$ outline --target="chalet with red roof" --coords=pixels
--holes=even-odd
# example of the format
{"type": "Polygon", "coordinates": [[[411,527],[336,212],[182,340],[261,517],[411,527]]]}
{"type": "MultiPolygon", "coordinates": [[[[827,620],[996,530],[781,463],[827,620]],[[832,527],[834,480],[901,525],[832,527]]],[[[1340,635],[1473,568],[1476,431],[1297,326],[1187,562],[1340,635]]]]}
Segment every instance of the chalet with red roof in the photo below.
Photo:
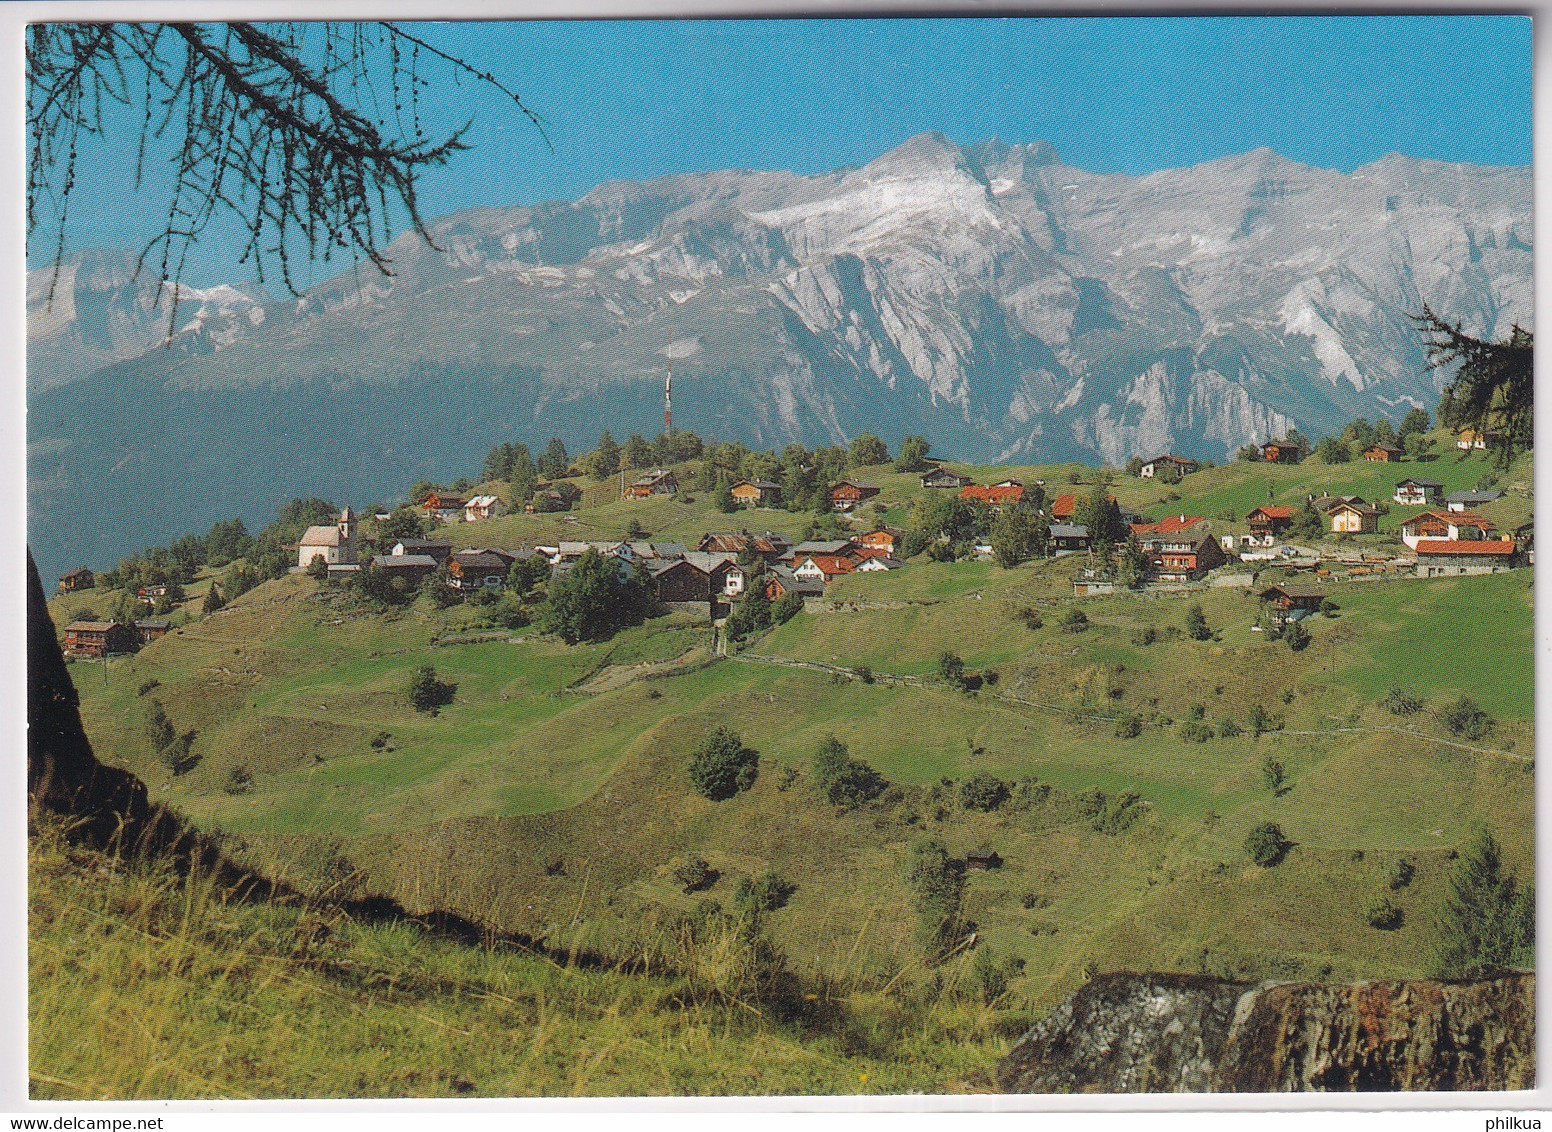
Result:
{"type": "Polygon", "coordinates": [[[842,480],[829,486],[828,497],[832,509],[838,512],[849,512],[862,502],[881,493],[878,487],[851,480],[842,480]]]}
{"type": "Polygon", "coordinates": [[[1416,545],[1418,575],[1423,577],[1452,576],[1499,572],[1513,568],[1520,563],[1520,552],[1514,539],[1422,539],[1416,545]]]}
{"type": "Polygon", "coordinates": [[[963,499],[983,502],[995,511],[999,511],[1005,506],[1018,504],[1023,500],[1025,489],[1022,483],[1012,480],[991,486],[972,485],[961,488],[960,495],[963,499]]]}
{"type": "Polygon", "coordinates": [[[1377,443],[1364,450],[1363,457],[1366,462],[1400,462],[1404,455],[1403,449],[1393,445],[1377,443]]]}
{"type": "Polygon", "coordinates": [[[826,584],[838,577],[854,572],[858,566],[851,557],[828,554],[813,554],[805,556],[793,569],[794,576],[801,579],[818,580],[826,584]]]}
{"type": "Polygon", "coordinates": [[[1297,464],[1302,460],[1303,452],[1299,445],[1285,441],[1270,441],[1260,445],[1261,456],[1262,460],[1269,463],[1290,464],[1297,464]]]}
{"type": "Polygon", "coordinates": [[[1250,530],[1252,540],[1269,546],[1274,544],[1278,536],[1282,535],[1291,527],[1293,508],[1288,506],[1261,505],[1249,512],[1246,517],[1250,530]]]}
{"type": "Polygon", "coordinates": [[[1466,541],[1484,541],[1496,528],[1492,521],[1473,513],[1430,510],[1414,516],[1403,523],[1401,533],[1403,542],[1411,549],[1417,550],[1422,542],[1429,540],[1466,541]]]}

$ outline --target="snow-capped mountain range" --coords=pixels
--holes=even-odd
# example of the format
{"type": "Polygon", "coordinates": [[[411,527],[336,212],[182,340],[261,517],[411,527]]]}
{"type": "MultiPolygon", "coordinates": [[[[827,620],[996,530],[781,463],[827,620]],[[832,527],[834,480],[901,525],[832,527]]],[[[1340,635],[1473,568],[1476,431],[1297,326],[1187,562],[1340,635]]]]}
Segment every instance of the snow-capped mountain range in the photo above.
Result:
{"type": "MultiPolygon", "coordinates": [[[[674,363],[676,424],[762,445],[925,433],[939,449],[971,459],[1123,461],[1168,450],[1219,458],[1295,425],[1314,436],[1356,415],[1400,417],[1410,405],[1434,406],[1443,377],[1427,368],[1411,317],[1424,305],[1491,336],[1532,324],[1532,171],[1387,157],[1347,174],[1301,165],[1266,150],[1142,176],[1092,173],[1065,165],[1045,143],[961,145],[923,133],[859,169],[807,176],[781,172],[725,171],[604,184],[577,201],[463,211],[430,224],[435,248],[410,235],[392,245],[393,277],[360,268],[283,302],[238,285],[184,293],[170,350],[156,348],[168,330],[165,295],[106,254],[67,265],[46,304],[42,271],[29,287],[29,384],[37,399],[126,387],[191,406],[244,391],[302,425],[321,416],[358,423],[349,445],[391,455],[394,476],[357,485],[373,493],[420,477],[467,471],[481,454],[463,447],[510,439],[589,446],[599,431],[655,433],[665,366],[674,363]],[[416,415],[422,430],[412,451],[381,439],[390,410],[416,415]]],[[[283,453],[251,454],[270,466],[283,453]]]]}

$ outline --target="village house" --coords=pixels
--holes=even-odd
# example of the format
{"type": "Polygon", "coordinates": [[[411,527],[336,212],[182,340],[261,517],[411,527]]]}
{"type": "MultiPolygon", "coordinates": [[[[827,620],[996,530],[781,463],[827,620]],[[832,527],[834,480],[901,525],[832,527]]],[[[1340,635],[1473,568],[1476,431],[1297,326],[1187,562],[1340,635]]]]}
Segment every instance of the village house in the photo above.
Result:
{"type": "Polygon", "coordinates": [[[1089,533],[1086,526],[1060,523],[1053,523],[1048,528],[1049,543],[1053,557],[1059,557],[1087,551],[1090,547],[1089,533]]]}
{"type": "Polygon", "coordinates": [[[859,504],[878,495],[881,491],[878,487],[849,480],[842,480],[830,485],[828,489],[828,499],[833,510],[840,512],[849,512],[859,504]]]}
{"type": "Polygon", "coordinates": [[[84,565],[62,575],[58,580],[58,593],[69,593],[94,588],[95,584],[95,577],[92,571],[84,565]]]}
{"type": "Polygon", "coordinates": [[[499,498],[494,495],[478,495],[469,499],[464,506],[464,520],[470,522],[497,517],[504,512],[504,506],[499,498]]]}
{"type": "Polygon", "coordinates": [[[800,579],[819,580],[827,584],[836,577],[855,572],[857,565],[850,557],[831,554],[810,554],[804,556],[793,568],[793,575],[800,579]]]}
{"type": "Polygon", "coordinates": [[[1327,511],[1332,533],[1372,533],[1377,531],[1379,515],[1376,508],[1360,503],[1338,502],[1327,511]]]}
{"type": "Polygon", "coordinates": [[[1452,512],[1465,512],[1477,507],[1493,503],[1502,497],[1504,493],[1497,489],[1484,489],[1480,490],[1468,490],[1453,492],[1445,497],[1446,509],[1452,512]]]}
{"type": "Polygon", "coordinates": [[[960,493],[962,499],[984,502],[995,512],[1000,512],[1005,505],[1017,505],[1022,501],[1025,490],[1021,483],[1009,480],[995,485],[985,486],[973,485],[964,487],[960,493]]]}
{"type": "Polygon", "coordinates": [[[137,598],[143,605],[154,605],[157,599],[165,597],[169,591],[168,585],[164,583],[152,583],[138,588],[136,592],[137,598]]]}
{"type": "Polygon", "coordinates": [[[735,597],[744,592],[748,577],[731,556],[690,552],[685,557],[676,559],[655,559],[646,563],[647,578],[658,600],[666,604],[701,603],[712,604],[723,598],[735,597]]]}
{"type": "Polygon", "coordinates": [[[1323,494],[1319,497],[1307,496],[1308,502],[1320,513],[1329,515],[1332,509],[1342,504],[1349,504],[1361,507],[1367,505],[1367,501],[1360,495],[1335,495],[1323,494]]]}
{"type": "Polygon", "coordinates": [[[112,654],[132,651],[135,646],[136,635],[132,629],[114,621],[90,621],[83,620],[70,622],[64,629],[64,652],[68,656],[99,658],[112,654]]]}
{"type": "Polygon", "coordinates": [[[862,534],[854,536],[852,540],[860,550],[880,551],[892,556],[900,550],[905,531],[893,527],[883,526],[862,534]]]}
{"type": "Polygon", "coordinates": [[[969,477],[952,471],[945,467],[938,466],[923,474],[920,481],[922,488],[938,488],[959,490],[972,484],[973,480],[969,477]]]}
{"type": "Polygon", "coordinates": [[[645,499],[653,496],[678,493],[679,487],[677,478],[672,470],[655,470],[640,477],[624,490],[623,499],[645,499]]]}
{"type": "Polygon", "coordinates": [[[797,577],[790,568],[780,565],[769,567],[764,577],[767,597],[773,602],[790,593],[796,594],[804,599],[822,596],[824,591],[824,580],[818,579],[797,577]]]}
{"type": "Polygon", "coordinates": [[[1398,482],[1392,498],[1394,502],[1404,505],[1426,505],[1440,502],[1444,486],[1441,482],[1429,479],[1409,478],[1398,482]]]}
{"type": "Polygon", "coordinates": [[[881,572],[900,568],[906,565],[903,561],[885,553],[864,557],[856,567],[856,572],[881,572]]]}
{"type": "Polygon", "coordinates": [[[453,523],[463,518],[467,500],[462,496],[431,491],[422,500],[420,506],[428,521],[439,523],[453,523]]]}
{"type": "Polygon", "coordinates": [[[537,487],[523,508],[525,513],[550,513],[567,510],[570,502],[567,495],[552,487],[537,487]]]}
{"type": "Polygon", "coordinates": [[[396,550],[393,554],[374,556],[372,560],[374,566],[386,572],[390,578],[403,578],[408,589],[418,587],[426,576],[433,574],[437,571],[439,564],[437,559],[428,554],[412,553],[400,553],[396,550]]]}
{"type": "Polygon", "coordinates": [[[1166,454],[1143,464],[1138,473],[1140,478],[1152,478],[1167,477],[1172,474],[1182,478],[1197,471],[1200,466],[1198,461],[1172,454],[1166,454]]]}
{"type": "Polygon", "coordinates": [[[762,506],[773,506],[781,501],[781,489],[779,484],[770,481],[758,480],[741,480],[731,486],[730,493],[735,502],[741,506],[750,508],[762,506]]]}
{"type": "Polygon", "coordinates": [[[139,644],[143,646],[165,635],[169,631],[171,623],[168,619],[137,619],[134,624],[139,644]]]}
{"type": "Polygon", "coordinates": [[[1192,532],[1200,528],[1204,531],[1210,528],[1210,522],[1204,517],[1181,515],[1169,516],[1159,521],[1133,522],[1128,524],[1131,531],[1138,539],[1145,549],[1152,543],[1162,542],[1165,536],[1177,536],[1186,532],[1192,532]]]}
{"type": "Polygon", "coordinates": [[[1403,459],[1404,453],[1402,449],[1393,445],[1377,443],[1364,450],[1363,454],[1364,461],[1373,463],[1388,462],[1399,462],[1403,459]]]}
{"type": "Polygon", "coordinates": [[[460,551],[453,554],[448,561],[446,583],[450,588],[466,593],[486,589],[495,589],[503,586],[507,574],[508,564],[498,555],[485,551],[460,551]]]}
{"type": "Polygon", "coordinates": [[[1050,506],[1050,519],[1054,522],[1068,522],[1075,516],[1077,503],[1075,494],[1057,494],[1050,506]]]}
{"type": "Polygon", "coordinates": [[[747,574],[733,556],[722,554],[709,554],[698,552],[687,552],[682,559],[708,576],[710,593],[715,597],[739,598],[744,592],[747,584],[747,574]]]}
{"type": "Polygon", "coordinates": [[[1268,604],[1271,622],[1280,628],[1291,622],[1300,620],[1318,611],[1326,595],[1322,590],[1306,584],[1282,583],[1267,587],[1260,592],[1259,596],[1262,601],[1268,604]]]}
{"type": "Polygon", "coordinates": [[[1285,441],[1269,441],[1259,446],[1262,460],[1269,463],[1288,464],[1298,464],[1302,459],[1303,454],[1299,445],[1285,441]]]}
{"type": "Polygon", "coordinates": [[[1501,572],[1519,565],[1519,551],[1513,539],[1425,539],[1417,542],[1417,574],[1422,577],[1454,576],[1501,572]]]}
{"type": "Polygon", "coordinates": [[[1401,529],[1402,541],[1414,551],[1425,540],[1477,541],[1485,539],[1496,529],[1492,521],[1470,512],[1453,512],[1432,510],[1423,512],[1405,521],[1401,529]]]}
{"type": "Polygon", "coordinates": [[[739,555],[749,552],[757,555],[769,564],[782,560],[791,552],[792,545],[786,537],[769,531],[753,534],[746,530],[741,532],[710,532],[704,535],[695,548],[698,552],[739,555]]]}
{"type": "Polygon", "coordinates": [[[452,552],[452,546],[450,540],[401,539],[394,544],[390,551],[391,556],[421,555],[430,557],[438,564],[446,561],[452,552]]]}
{"type": "Polygon", "coordinates": [[[785,558],[787,564],[795,566],[806,556],[814,554],[850,557],[854,552],[856,545],[852,539],[842,539],[838,540],[806,540],[793,547],[785,558]]]}
{"type": "Polygon", "coordinates": [[[1291,527],[1293,508],[1289,506],[1262,505],[1255,508],[1247,514],[1246,519],[1250,531],[1249,544],[1271,546],[1291,527]]]}
{"type": "Polygon", "coordinates": [[[316,525],[308,527],[298,544],[297,571],[306,571],[315,558],[321,558],[332,571],[342,567],[357,569],[356,522],[352,509],[346,505],[334,525],[316,525]]]}
{"type": "Polygon", "coordinates": [[[1150,573],[1154,582],[1181,583],[1198,581],[1212,570],[1225,565],[1227,559],[1217,540],[1207,532],[1186,532],[1164,536],[1151,556],[1150,573]]]}
{"type": "Polygon", "coordinates": [[[1471,429],[1466,429],[1457,434],[1456,448],[1463,451],[1484,450],[1492,450],[1501,447],[1503,440],[1503,433],[1495,431],[1479,432],[1471,429]]]}

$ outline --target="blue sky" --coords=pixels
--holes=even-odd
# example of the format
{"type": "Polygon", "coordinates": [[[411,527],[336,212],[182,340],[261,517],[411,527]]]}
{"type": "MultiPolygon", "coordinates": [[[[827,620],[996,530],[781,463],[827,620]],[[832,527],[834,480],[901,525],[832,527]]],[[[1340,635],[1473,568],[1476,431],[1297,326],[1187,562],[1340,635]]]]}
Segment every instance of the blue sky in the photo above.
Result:
{"type": "MultiPolygon", "coordinates": [[[[1193,164],[1265,145],[1294,160],[1347,171],[1391,152],[1450,161],[1527,165],[1531,160],[1531,21],[1524,17],[1367,17],[696,21],[421,24],[419,34],[506,80],[544,118],[553,149],[497,95],[476,85],[444,86],[429,95],[446,130],[473,116],[472,150],[426,176],[421,197],[428,216],[465,207],[575,198],[603,180],[730,167],[818,172],[863,162],[929,128],[965,144],[995,136],[1009,142],[1049,141],[1067,163],[1095,171],[1141,172],[1193,164]]],[[[133,140],[91,152],[77,201],[76,245],[138,247],[159,222],[166,200],[154,178],[137,194],[124,179],[133,140]]],[[[246,277],[218,233],[195,255],[191,283],[246,277]]]]}

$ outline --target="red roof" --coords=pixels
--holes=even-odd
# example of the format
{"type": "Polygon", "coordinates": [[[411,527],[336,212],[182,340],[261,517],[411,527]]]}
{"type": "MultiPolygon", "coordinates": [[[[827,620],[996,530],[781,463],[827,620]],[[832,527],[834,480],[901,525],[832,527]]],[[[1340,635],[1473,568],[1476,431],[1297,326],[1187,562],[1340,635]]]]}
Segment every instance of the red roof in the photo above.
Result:
{"type": "Polygon", "coordinates": [[[826,577],[854,572],[857,565],[849,558],[836,555],[805,555],[804,560],[813,562],[826,577]]]}
{"type": "Polygon", "coordinates": [[[1485,529],[1495,529],[1495,524],[1489,519],[1471,512],[1452,512],[1431,510],[1422,512],[1409,518],[1404,525],[1409,526],[1427,518],[1436,518],[1447,524],[1458,526],[1476,526],[1485,529]]]}
{"type": "Polygon", "coordinates": [[[1279,506],[1263,505],[1252,510],[1248,515],[1253,516],[1259,513],[1270,519],[1291,519],[1294,510],[1293,506],[1279,506]]]}
{"type": "Polygon", "coordinates": [[[1059,494],[1055,499],[1052,505],[1051,512],[1053,518],[1061,519],[1070,518],[1075,513],[1076,501],[1074,494],[1059,494]]]}
{"type": "Polygon", "coordinates": [[[1009,502],[1018,503],[1024,495],[1024,489],[1021,485],[995,486],[969,485],[963,488],[960,493],[963,499],[978,499],[993,505],[1009,502]]]}
{"type": "Polygon", "coordinates": [[[1425,539],[1419,541],[1416,549],[1418,554],[1431,554],[1493,556],[1509,556],[1515,552],[1515,544],[1513,540],[1469,540],[1425,539]]]}
{"type": "Polygon", "coordinates": [[[1130,524],[1132,531],[1139,535],[1147,533],[1168,534],[1174,534],[1189,530],[1205,520],[1201,517],[1193,516],[1169,516],[1159,522],[1130,524]]]}

